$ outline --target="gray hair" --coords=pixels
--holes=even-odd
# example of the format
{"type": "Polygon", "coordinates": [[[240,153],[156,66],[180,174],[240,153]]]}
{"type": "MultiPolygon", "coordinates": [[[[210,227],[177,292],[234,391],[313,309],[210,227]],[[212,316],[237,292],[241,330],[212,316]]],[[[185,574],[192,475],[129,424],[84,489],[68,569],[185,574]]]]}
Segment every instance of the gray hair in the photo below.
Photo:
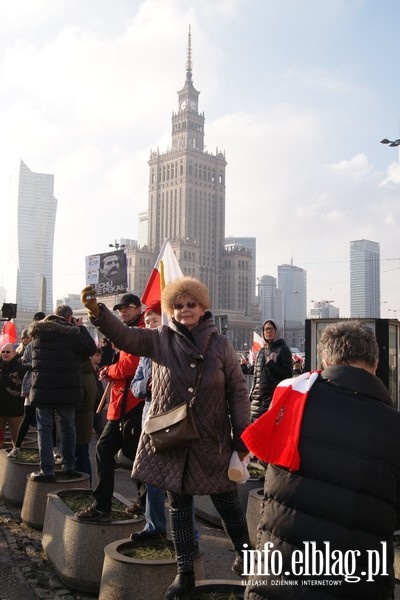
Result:
{"type": "Polygon", "coordinates": [[[60,316],[66,319],[67,321],[73,315],[73,311],[71,307],[67,305],[59,305],[55,308],[54,313],[55,315],[60,316]]]}
{"type": "Polygon", "coordinates": [[[324,330],[318,343],[318,351],[321,361],[323,361],[328,365],[346,365],[356,362],[363,362],[372,367],[376,366],[379,356],[379,348],[374,333],[365,323],[355,320],[338,322],[328,325],[324,330]]]}

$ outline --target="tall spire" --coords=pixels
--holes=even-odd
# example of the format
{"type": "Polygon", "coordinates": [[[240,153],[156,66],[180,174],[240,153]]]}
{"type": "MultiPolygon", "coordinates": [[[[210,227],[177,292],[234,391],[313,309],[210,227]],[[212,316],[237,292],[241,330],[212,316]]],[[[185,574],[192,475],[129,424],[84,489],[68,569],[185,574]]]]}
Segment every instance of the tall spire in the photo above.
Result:
{"type": "Polygon", "coordinates": [[[191,81],[192,77],[192,59],[191,38],[191,27],[189,24],[188,41],[187,55],[186,68],[186,79],[187,81],[191,81]]]}

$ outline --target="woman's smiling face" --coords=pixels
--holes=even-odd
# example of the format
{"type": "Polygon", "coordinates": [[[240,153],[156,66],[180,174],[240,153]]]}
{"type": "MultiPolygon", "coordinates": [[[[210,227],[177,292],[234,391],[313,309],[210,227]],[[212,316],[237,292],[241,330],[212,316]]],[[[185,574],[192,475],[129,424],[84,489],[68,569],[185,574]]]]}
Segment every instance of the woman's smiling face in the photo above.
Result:
{"type": "Polygon", "coordinates": [[[192,296],[184,295],[175,302],[173,306],[173,318],[178,322],[190,329],[191,329],[197,326],[201,317],[205,315],[205,310],[192,296]]]}

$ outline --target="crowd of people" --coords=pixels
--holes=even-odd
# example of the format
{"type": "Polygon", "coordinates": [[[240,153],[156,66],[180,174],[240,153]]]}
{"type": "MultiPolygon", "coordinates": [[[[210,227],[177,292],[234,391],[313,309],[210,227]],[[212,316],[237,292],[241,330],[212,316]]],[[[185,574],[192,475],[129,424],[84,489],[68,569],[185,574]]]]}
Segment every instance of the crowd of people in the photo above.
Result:
{"type": "Polygon", "coordinates": [[[252,361],[238,357],[226,335],[219,333],[210,310],[211,302],[206,285],[192,277],[182,277],[165,286],[160,299],[143,306],[139,296],[125,292],[113,308],[119,319],[97,297],[92,285],[82,289],[81,300],[90,321],[104,337],[98,346],[68,305],[57,306],[52,315],[36,314],[17,345],[6,343],[0,351],[0,446],[4,448],[4,432],[8,426],[13,446],[8,455],[11,460],[17,457],[30,426],[37,428],[41,470],[29,476],[37,481],[55,482],[57,455],[66,474],[84,472],[93,477],[89,446],[93,435],[96,439],[94,503],[75,515],[81,522],[110,523],[117,453],[124,451],[124,424],[129,419],[133,432],[132,473],[139,494],[127,511],[145,517],[144,529],[130,537],[140,543],[167,536],[166,505],[177,564],[177,575],[164,592],[163,600],[183,600],[195,593],[194,560],[199,550],[199,533],[195,524],[194,495],[209,495],[234,550],[232,571],[246,581],[246,600],[326,600],[330,598],[388,600],[394,598],[393,533],[399,528],[400,506],[400,417],[385,387],[375,374],[380,354],[374,334],[364,323],[350,320],[327,325],[320,338],[318,348],[322,370],[303,374],[303,363],[287,346],[278,323],[273,318],[264,321],[261,331],[264,344],[252,361]],[[249,455],[265,467],[264,498],[255,549],[251,546],[246,517],[238,497],[238,484],[229,478],[228,469],[234,451],[245,464],[249,455]],[[166,449],[159,446],[157,422],[181,410],[196,426],[189,442],[177,437],[166,449]],[[60,454],[56,446],[59,420],[60,454]],[[107,415],[101,408],[107,395],[107,415]],[[245,376],[251,376],[250,393],[245,376]]]}

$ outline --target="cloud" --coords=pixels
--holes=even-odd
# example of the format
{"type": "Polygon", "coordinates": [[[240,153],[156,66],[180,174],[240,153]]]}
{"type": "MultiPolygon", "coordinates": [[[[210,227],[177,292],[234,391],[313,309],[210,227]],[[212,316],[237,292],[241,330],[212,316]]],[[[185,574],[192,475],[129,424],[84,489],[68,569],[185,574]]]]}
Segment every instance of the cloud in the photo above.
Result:
{"type": "MultiPolygon", "coordinates": [[[[291,261],[307,270],[310,297],[334,297],[344,315],[348,304],[350,240],[364,238],[379,241],[384,259],[397,256],[399,163],[387,164],[368,140],[380,139],[378,131],[384,121],[387,132],[392,117],[386,103],[390,98],[397,119],[396,93],[381,90],[377,76],[387,80],[382,65],[387,65],[387,72],[396,72],[383,40],[375,44],[362,18],[370,8],[364,3],[352,4],[328,0],[311,3],[283,0],[279,3],[242,0],[122,0],[111,5],[107,0],[36,0],[18,0],[0,7],[0,158],[3,166],[0,191],[4,196],[6,174],[16,168],[21,157],[33,171],[54,173],[58,207],[54,269],[56,294],[79,291],[84,277],[84,255],[104,250],[114,239],[136,237],[138,212],[147,208],[148,162],[151,148],[165,152],[171,145],[171,114],[178,109],[177,91],[184,85],[188,26],[192,29],[193,84],[200,92],[200,111],[205,111],[205,139],[208,152],[226,151],[226,234],[257,237],[257,275],[276,274],[277,265],[291,261]],[[354,22],[362,23],[362,28],[349,35],[354,22]],[[363,33],[369,45],[361,44],[363,33]]],[[[383,294],[391,287],[384,281],[383,294]]]]}

